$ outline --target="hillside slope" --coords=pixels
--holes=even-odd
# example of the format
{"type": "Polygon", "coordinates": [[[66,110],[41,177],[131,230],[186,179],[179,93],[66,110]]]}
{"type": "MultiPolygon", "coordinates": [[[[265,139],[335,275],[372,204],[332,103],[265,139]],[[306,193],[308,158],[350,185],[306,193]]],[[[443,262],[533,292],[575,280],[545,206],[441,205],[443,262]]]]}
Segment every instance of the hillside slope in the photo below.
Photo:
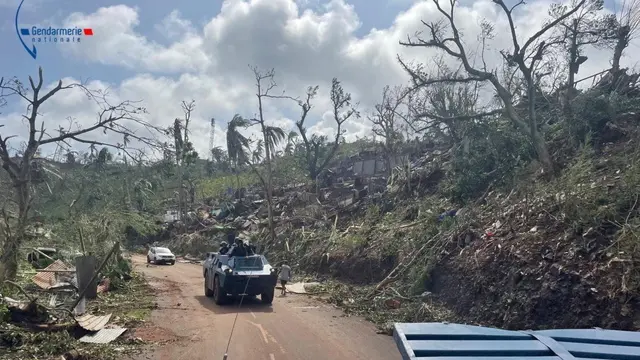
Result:
{"type": "Polygon", "coordinates": [[[225,218],[201,220],[194,226],[200,230],[179,236],[170,245],[190,254],[213,250],[224,236],[227,227],[236,228],[261,245],[274,263],[285,257],[299,270],[319,279],[337,278],[346,284],[324,283],[331,296],[327,298],[353,312],[366,313],[375,321],[395,320],[410,321],[453,320],[514,329],[574,327],[596,327],[640,330],[638,262],[640,238],[640,157],[636,124],[627,120],[616,123],[623,133],[612,142],[599,141],[583,146],[570,157],[560,146],[555,152],[566,157],[555,159],[566,165],[554,180],[544,180],[535,168],[527,167],[509,184],[490,186],[462,206],[452,203],[443,191],[447,180],[437,173],[448,173],[451,154],[428,152],[421,167],[412,174],[412,189],[409,193],[399,177],[381,194],[356,199],[350,204],[325,202],[321,205],[301,188],[282,190],[276,200],[277,242],[266,241],[266,212],[261,201],[237,201],[235,209],[225,218]],[[450,209],[456,209],[455,216],[443,216],[450,209]]]}

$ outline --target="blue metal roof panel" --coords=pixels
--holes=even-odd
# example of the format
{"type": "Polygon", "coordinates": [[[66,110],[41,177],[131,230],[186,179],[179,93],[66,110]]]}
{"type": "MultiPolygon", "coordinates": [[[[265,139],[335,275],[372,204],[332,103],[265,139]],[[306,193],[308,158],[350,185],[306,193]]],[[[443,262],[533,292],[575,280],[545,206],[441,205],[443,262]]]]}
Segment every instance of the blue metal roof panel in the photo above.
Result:
{"type": "Polygon", "coordinates": [[[415,340],[408,342],[416,356],[471,356],[475,357],[488,356],[517,356],[521,357],[540,356],[550,356],[554,354],[543,344],[536,340],[511,340],[509,341],[499,340],[415,340]]]}
{"type": "Polygon", "coordinates": [[[476,326],[459,324],[445,323],[395,323],[395,329],[401,329],[408,339],[417,340],[431,340],[448,339],[452,340],[456,339],[465,340],[463,339],[503,340],[530,340],[532,336],[517,332],[499,329],[476,326]]]}
{"type": "Polygon", "coordinates": [[[537,331],[529,333],[468,325],[443,323],[395,323],[394,338],[403,358],[407,360],[412,359],[436,360],[440,359],[453,360],[475,359],[484,360],[522,359],[531,360],[562,360],[568,357],[572,359],[607,360],[640,360],[640,333],[636,332],[595,329],[570,329],[537,331]]]}
{"type": "MultiPolygon", "coordinates": [[[[434,357],[428,356],[430,357],[417,357],[411,358],[417,360],[467,360],[474,359],[474,357],[462,356],[464,357],[452,356],[441,356],[434,357]]],[[[514,360],[521,359],[521,357],[503,356],[497,357],[483,357],[477,358],[483,360],[514,360]]],[[[559,357],[555,356],[542,356],[540,357],[526,357],[523,359],[530,360],[563,360],[559,357]]],[[[609,360],[611,359],[593,358],[575,358],[575,360],[609,360]]]]}
{"type": "Polygon", "coordinates": [[[618,359],[625,360],[640,359],[640,343],[636,346],[603,345],[599,344],[571,343],[562,342],[558,342],[573,355],[588,358],[600,357],[607,359],[618,359]]]}
{"type": "Polygon", "coordinates": [[[631,331],[609,330],[596,328],[592,329],[564,329],[544,330],[536,331],[536,333],[554,338],[557,341],[583,343],[602,344],[632,346],[640,346],[640,333],[631,331]]]}

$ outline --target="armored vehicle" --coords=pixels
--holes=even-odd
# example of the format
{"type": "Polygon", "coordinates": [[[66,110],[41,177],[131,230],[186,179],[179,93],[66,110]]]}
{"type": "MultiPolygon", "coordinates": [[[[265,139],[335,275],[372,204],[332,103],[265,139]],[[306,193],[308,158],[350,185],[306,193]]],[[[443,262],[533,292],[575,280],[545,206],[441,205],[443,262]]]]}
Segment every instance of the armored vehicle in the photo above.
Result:
{"type": "Polygon", "coordinates": [[[270,265],[265,257],[261,255],[239,256],[220,255],[219,253],[215,253],[212,260],[204,270],[204,288],[205,296],[209,297],[213,297],[216,304],[221,305],[226,303],[230,297],[245,296],[255,296],[260,295],[263,303],[267,304],[271,304],[273,300],[277,278],[277,271],[270,265]]]}

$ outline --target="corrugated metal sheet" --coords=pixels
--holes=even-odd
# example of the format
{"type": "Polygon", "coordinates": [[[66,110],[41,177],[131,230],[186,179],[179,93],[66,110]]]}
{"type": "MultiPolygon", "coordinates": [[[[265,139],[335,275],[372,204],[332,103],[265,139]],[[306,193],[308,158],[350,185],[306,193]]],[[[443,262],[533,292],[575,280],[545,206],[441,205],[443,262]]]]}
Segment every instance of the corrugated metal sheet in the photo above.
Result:
{"type": "Polygon", "coordinates": [[[91,331],[97,331],[103,328],[108,322],[113,314],[109,314],[101,316],[97,316],[89,314],[84,314],[86,315],[79,316],[75,318],[79,325],[84,329],[91,331]]]}
{"type": "Polygon", "coordinates": [[[96,343],[105,344],[109,343],[113,341],[123,334],[127,329],[125,328],[108,328],[110,329],[105,328],[95,333],[86,335],[78,340],[87,343],[96,343]]]}
{"type": "Polygon", "coordinates": [[[554,360],[617,359],[640,360],[640,333],[624,331],[595,329],[567,329],[524,332],[520,331],[511,331],[468,325],[439,323],[396,323],[394,327],[394,338],[404,360],[415,359],[433,360],[438,359],[456,360],[477,359],[482,360],[513,359],[538,360],[554,360]]]}
{"type": "MultiPolygon", "coordinates": [[[[33,282],[40,287],[45,290],[49,289],[58,283],[57,278],[57,274],[54,272],[38,272],[32,279],[33,282]]],[[[50,265],[44,269],[46,270],[71,270],[73,269],[60,260],[57,260],[50,265]]]]}

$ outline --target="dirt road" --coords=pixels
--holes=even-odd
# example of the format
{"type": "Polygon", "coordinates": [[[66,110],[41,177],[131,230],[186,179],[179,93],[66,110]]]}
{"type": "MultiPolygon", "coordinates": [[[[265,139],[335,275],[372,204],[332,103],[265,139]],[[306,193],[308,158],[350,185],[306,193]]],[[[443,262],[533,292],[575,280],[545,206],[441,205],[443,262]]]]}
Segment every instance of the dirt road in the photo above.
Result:
{"type": "Polygon", "coordinates": [[[135,268],[144,274],[158,294],[158,309],[152,312],[150,324],[136,330],[134,335],[148,341],[158,341],[159,345],[151,346],[149,351],[135,359],[184,360],[222,360],[236,314],[239,310],[235,328],[228,351],[228,360],[299,360],[382,359],[386,360],[401,359],[396,347],[391,337],[377,334],[371,324],[361,319],[346,317],[340,311],[302,295],[279,296],[278,291],[271,307],[263,305],[256,299],[246,300],[239,309],[238,302],[221,307],[214,304],[213,300],[204,296],[202,269],[200,265],[178,263],[173,266],[147,266],[144,256],[135,256],[134,260],[135,268]]]}

